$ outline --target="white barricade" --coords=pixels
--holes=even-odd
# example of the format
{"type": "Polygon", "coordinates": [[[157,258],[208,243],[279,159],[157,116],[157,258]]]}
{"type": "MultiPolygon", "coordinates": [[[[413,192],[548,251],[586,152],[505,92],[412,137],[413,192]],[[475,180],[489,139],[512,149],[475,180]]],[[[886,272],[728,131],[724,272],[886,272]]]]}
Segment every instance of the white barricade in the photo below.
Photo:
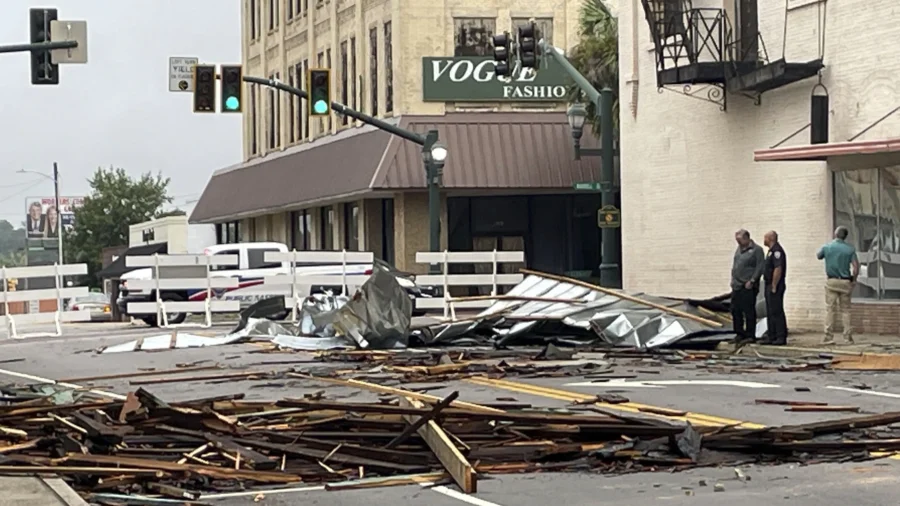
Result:
{"type": "Polygon", "coordinates": [[[499,286],[513,286],[518,284],[525,278],[521,273],[507,274],[498,272],[499,264],[506,263],[523,263],[525,258],[524,251],[499,251],[495,250],[482,252],[471,251],[467,252],[416,252],[416,262],[420,264],[438,264],[441,268],[441,274],[418,275],[415,282],[420,285],[442,286],[443,290],[443,298],[420,298],[416,300],[416,307],[420,309],[443,309],[444,317],[456,318],[455,310],[468,308],[477,309],[487,308],[495,302],[491,297],[497,297],[499,286]],[[450,297],[449,288],[455,286],[464,286],[468,287],[491,286],[491,294],[477,300],[457,301],[450,297]],[[491,272],[482,274],[449,274],[449,264],[482,264],[491,263],[491,272]]]}
{"type": "Polygon", "coordinates": [[[296,323],[300,305],[309,292],[311,286],[340,286],[343,293],[349,295],[348,288],[361,286],[369,278],[369,274],[348,271],[348,267],[354,265],[364,265],[372,269],[375,255],[371,252],[335,251],[294,251],[288,252],[265,252],[264,262],[288,262],[290,266],[289,273],[265,276],[263,282],[269,294],[285,295],[285,309],[291,309],[291,320],[296,323]],[[336,266],[340,267],[340,272],[323,270],[336,266]]]}
{"type": "Polygon", "coordinates": [[[48,266],[2,267],[4,315],[2,319],[10,338],[17,339],[29,337],[57,337],[62,335],[61,323],[90,321],[91,317],[90,311],[63,311],[63,299],[87,296],[89,292],[88,287],[64,287],[63,276],[82,276],[88,273],[86,264],[76,264],[60,265],[56,264],[48,266]],[[56,311],[21,314],[10,314],[10,302],[28,302],[54,299],[58,302],[56,311]],[[34,278],[55,278],[54,288],[45,289],[9,290],[9,280],[33,279],[34,278]],[[26,334],[18,334],[19,326],[25,324],[46,324],[52,322],[55,326],[55,332],[49,333],[45,332],[26,334]]]}
{"type": "Polygon", "coordinates": [[[212,268],[218,266],[239,266],[239,255],[156,255],[128,256],[126,260],[126,267],[153,267],[153,279],[136,279],[127,281],[129,290],[154,290],[155,302],[130,302],[127,309],[129,314],[156,314],[158,326],[167,328],[184,327],[198,327],[207,328],[212,326],[212,313],[240,311],[240,302],[236,300],[216,300],[213,290],[235,288],[239,287],[239,279],[235,277],[212,277],[212,268]],[[160,290],[205,291],[205,298],[201,301],[171,301],[161,300],[160,290]],[[199,324],[169,324],[168,317],[169,313],[192,313],[204,315],[204,322],[199,324]]]}

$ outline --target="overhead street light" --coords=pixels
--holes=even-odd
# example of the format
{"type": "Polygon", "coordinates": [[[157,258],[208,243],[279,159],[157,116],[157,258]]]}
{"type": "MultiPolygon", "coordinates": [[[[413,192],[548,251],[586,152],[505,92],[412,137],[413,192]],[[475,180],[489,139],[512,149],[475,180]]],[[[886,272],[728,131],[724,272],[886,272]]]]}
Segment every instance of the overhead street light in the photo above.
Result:
{"type": "Polygon", "coordinates": [[[438,167],[442,167],[444,164],[448,155],[448,151],[445,145],[439,142],[437,142],[431,147],[430,154],[431,161],[438,167]]]}

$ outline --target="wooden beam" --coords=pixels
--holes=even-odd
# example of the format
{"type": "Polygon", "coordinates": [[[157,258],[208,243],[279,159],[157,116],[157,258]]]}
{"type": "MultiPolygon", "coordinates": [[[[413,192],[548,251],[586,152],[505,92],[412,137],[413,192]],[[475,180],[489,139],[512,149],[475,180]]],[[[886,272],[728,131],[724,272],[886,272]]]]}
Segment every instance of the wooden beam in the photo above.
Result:
{"type": "MultiPolygon", "coordinates": [[[[477,492],[477,479],[475,469],[459,451],[441,427],[433,420],[429,420],[416,431],[427,444],[434,454],[464,493],[471,494],[477,492]]],[[[401,405],[420,409],[425,407],[422,402],[410,397],[405,396],[400,398],[401,405]]],[[[420,416],[414,415],[404,415],[404,419],[411,424],[416,424],[420,416]]]]}
{"type": "Polygon", "coordinates": [[[460,394],[455,390],[440,402],[434,406],[430,413],[420,416],[416,422],[407,426],[402,433],[388,443],[384,448],[391,449],[397,446],[403,442],[426,423],[434,419],[440,412],[443,409],[452,403],[460,394]]]}

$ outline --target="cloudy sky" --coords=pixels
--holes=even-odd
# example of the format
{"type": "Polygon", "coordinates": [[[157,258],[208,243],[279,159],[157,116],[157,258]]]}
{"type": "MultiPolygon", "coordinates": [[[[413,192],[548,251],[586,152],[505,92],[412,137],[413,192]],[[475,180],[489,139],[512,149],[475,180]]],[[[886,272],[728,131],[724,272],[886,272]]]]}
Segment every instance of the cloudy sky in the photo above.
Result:
{"type": "Polygon", "coordinates": [[[198,197],[213,170],[241,161],[241,128],[239,115],[193,114],[190,93],[169,93],[167,72],[169,56],[195,56],[208,63],[240,63],[240,0],[155,0],[146,2],[103,0],[4,0],[0,22],[0,44],[28,43],[29,7],[57,7],[60,20],[84,20],[88,22],[88,64],[61,66],[59,86],[31,86],[28,54],[0,54],[0,134],[0,217],[19,225],[24,219],[26,197],[52,196],[52,182],[38,175],[16,173],[22,169],[50,174],[54,160],[59,163],[62,195],[85,195],[89,188],[86,180],[98,166],[118,166],[135,175],[156,170],[171,178],[170,193],[179,207],[186,208],[198,197]]]}

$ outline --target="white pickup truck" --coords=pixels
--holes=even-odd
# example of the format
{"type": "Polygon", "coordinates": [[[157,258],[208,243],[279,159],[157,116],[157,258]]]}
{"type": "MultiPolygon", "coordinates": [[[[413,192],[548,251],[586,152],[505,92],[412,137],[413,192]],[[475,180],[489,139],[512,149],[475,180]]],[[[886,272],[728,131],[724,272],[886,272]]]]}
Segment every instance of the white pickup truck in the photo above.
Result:
{"type": "MultiPolygon", "coordinates": [[[[289,248],[285,244],[273,242],[261,242],[214,245],[203,250],[205,255],[238,255],[239,266],[217,266],[211,275],[218,277],[239,277],[239,284],[237,288],[214,290],[214,297],[220,300],[239,300],[243,309],[262,299],[278,295],[272,293],[271,286],[264,286],[264,277],[290,273],[289,262],[265,262],[266,252],[288,252],[289,248]]],[[[143,268],[124,273],[121,278],[120,293],[117,304],[121,313],[127,315],[128,302],[155,302],[156,291],[147,289],[129,290],[128,285],[129,280],[140,279],[153,279],[153,268],[143,268]]],[[[432,295],[415,284],[413,275],[400,272],[381,260],[376,260],[374,264],[352,264],[347,266],[346,274],[370,274],[374,268],[381,268],[393,273],[412,298],[432,295]]],[[[298,285],[299,295],[303,296],[328,290],[336,293],[341,291],[340,280],[343,266],[324,264],[297,264],[296,273],[321,274],[335,274],[336,286],[308,286],[298,285]]],[[[206,290],[164,290],[159,294],[162,301],[205,300],[206,290]]],[[[169,323],[177,324],[183,322],[187,316],[184,312],[167,315],[169,323]]],[[[156,315],[134,315],[151,326],[157,326],[156,315]]],[[[280,317],[284,317],[290,312],[286,310],[280,317]]]]}

